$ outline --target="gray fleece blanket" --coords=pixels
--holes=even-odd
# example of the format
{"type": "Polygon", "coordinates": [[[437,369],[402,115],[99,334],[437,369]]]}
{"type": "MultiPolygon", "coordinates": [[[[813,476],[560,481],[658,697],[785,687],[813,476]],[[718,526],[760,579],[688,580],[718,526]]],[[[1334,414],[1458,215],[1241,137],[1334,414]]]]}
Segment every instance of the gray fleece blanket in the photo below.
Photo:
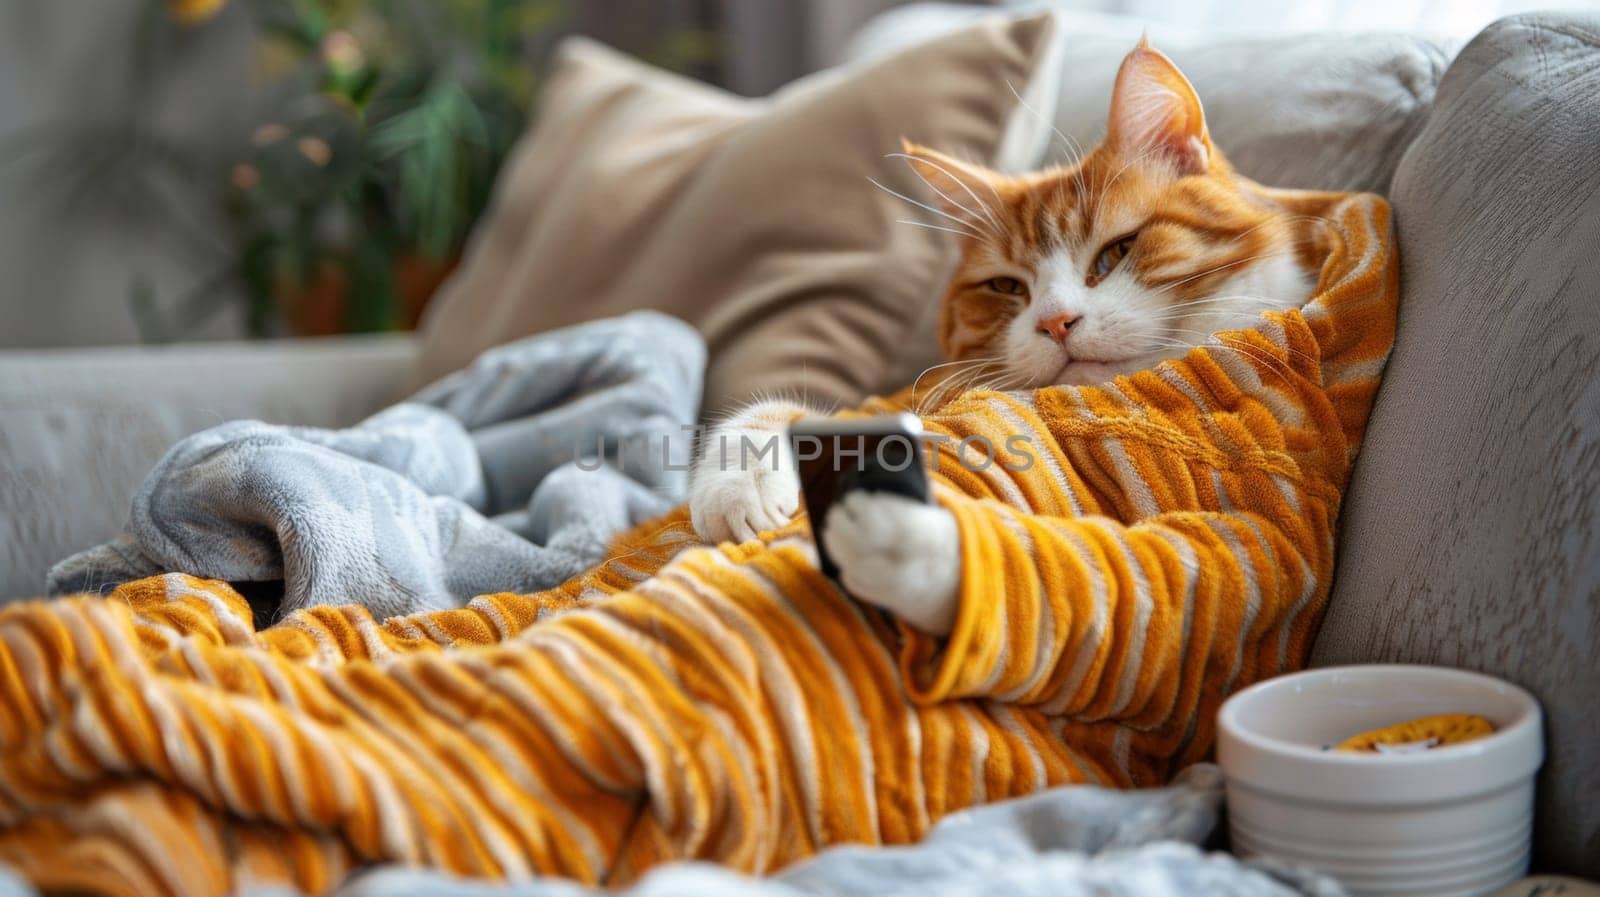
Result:
{"type": "Polygon", "coordinates": [[[556,585],[600,561],[612,535],[683,502],[704,364],[703,341],[689,325],[656,312],[639,312],[524,339],[489,351],[471,366],[349,429],[330,430],[237,420],[193,435],[174,445],[152,470],[133,499],[129,521],[118,539],[60,561],[48,575],[52,593],[101,592],[128,580],[171,570],[247,584],[283,582],[276,614],[321,603],[363,603],[381,617],[460,606],[475,595],[501,591],[531,592],[556,585]]]}

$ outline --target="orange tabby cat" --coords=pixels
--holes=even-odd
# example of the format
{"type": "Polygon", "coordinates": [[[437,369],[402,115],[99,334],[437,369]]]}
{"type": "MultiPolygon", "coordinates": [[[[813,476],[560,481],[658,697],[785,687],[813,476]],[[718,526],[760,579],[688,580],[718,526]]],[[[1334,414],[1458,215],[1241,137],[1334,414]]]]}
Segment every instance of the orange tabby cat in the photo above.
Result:
{"type": "Polygon", "coordinates": [[[1199,98],[1167,57],[1142,42],[1124,62],[1115,87],[1107,138],[1078,164],[1018,177],[1000,175],[907,143],[910,161],[938,194],[945,225],[963,232],[961,263],[944,296],[939,332],[943,352],[952,360],[992,358],[1008,386],[1035,387],[1055,383],[1096,384],[1182,354],[1213,332],[1247,326],[1261,311],[1299,306],[1311,293],[1323,227],[1321,219],[1296,213],[1301,205],[1322,203],[1320,197],[1269,191],[1236,175],[1209,138],[1199,98]]]}
{"type": "MultiPolygon", "coordinates": [[[[1106,139],[1077,163],[1017,177],[999,174],[908,143],[905,156],[937,195],[938,226],[961,234],[960,264],[944,295],[938,337],[951,365],[946,385],[1015,389],[1104,382],[1183,354],[1216,331],[1248,327],[1262,311],[1296,307],[1310,298],[1324,234],[1319,211],[1329,195],[1268,190],[1235,174],[1209,138],[1200,99],[1170,59],[1143,42],[1125,58],[1115,84],[1106,139]]],[[[934,632],[947,627],[956,585],[954,523],[943,510],[884,495],[854,495],[828,516],[822,536],[850,591],[934,632]],[[885,563],[884,552],[907,562],[885,563]]],[[[737,453],[706,452],[690,486],[695,528],[706,540],[743,540],[783,524],[799,509],[798,482],[780,437],[778,464],[741,465],[737,453]]],[[[795,417],[812,412],[790,402],[760,402],[731,417],[706,445],[769,444],[795,417]]]]}

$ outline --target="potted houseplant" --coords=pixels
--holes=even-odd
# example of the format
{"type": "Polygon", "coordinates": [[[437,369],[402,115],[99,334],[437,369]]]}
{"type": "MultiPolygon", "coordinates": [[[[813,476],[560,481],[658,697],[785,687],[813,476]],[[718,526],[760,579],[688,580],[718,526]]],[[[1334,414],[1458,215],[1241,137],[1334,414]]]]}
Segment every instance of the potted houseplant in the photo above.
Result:
{"type": "Polygon", "coordinates": [[[258,0],[250,5],[261,25],[264,68],[278,83],[278,114],[256,129],[227,176],[238,253],[232,269],[248,288],[250,331],[264,333],[280,321],[298,336],[414,327],[426,300],[454,264],[470,227],[487,203],[494,176],[525,121],[536,83],[527,48],[563,18],[561,3],[500,0],[317,2],[306,0],[258,0]]]}

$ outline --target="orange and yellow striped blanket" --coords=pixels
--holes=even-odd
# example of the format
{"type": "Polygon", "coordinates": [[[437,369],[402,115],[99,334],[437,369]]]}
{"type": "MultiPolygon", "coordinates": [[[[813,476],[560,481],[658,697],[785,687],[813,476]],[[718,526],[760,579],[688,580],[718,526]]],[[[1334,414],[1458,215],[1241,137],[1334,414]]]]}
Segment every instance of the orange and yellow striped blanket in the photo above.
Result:
{"type": "Polygon", "coordinates": [[[618,884],[669,858],[706,858],[751,871],[771,870],[835,842],[910,842],[954,809],[1071,782],[1158,784],[1211,749],[1214,711],[1230,691],[1302,664],[1329,589],[1339,505],[1394,331],[1398,282],[1387,205],[1375,196],[1353,196],[1335,208],[1332,246],[1313,299],[1303,310],[1267,314],[1256,329],[1222,334],[1178,361],[1100,387],[966,393],[924,419],[928,430],[952,437],[1034,434],[1038,462],[1023,472],[997,464],[978,471],[941,452],[935,494],[959,519],[964,577],[958,622],[948,639],[933,640],[850,601],[818,573],[804,521],[745,545],[695,546],[682,512],[623,537],[607,565],[548,594],[482,596],[463,609],[377,621],[359,607],[317,606],[256,632],[247,603],[226,585],[174,574],[130,583],[110,595],[11,605],[0,613],[0,860],[45,887],[127,895],[219,895],[250,883],[283,882],[317,893],[360,865],[395,862],[505,879],[547,874],[618,884]]]}

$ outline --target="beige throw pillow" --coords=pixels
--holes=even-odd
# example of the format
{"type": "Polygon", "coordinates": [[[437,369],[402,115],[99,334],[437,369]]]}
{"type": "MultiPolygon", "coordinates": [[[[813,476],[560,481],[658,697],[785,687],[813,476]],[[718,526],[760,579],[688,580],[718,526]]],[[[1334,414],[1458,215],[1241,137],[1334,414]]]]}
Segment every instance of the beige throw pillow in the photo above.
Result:
{"type": "Polygon", "coordinates": [[[432,378],[464,365],[485,348],[536,332],[648,306],[697,324],[710,344],[704,407],[711,413],[758,393],[805,393],[818,400],[847,403],[888,386],[889,366],[909,334],[935,307],[952,258],[948,234],[898,222],[902,218],[938,219],[876,188],[869,178],[908,196],[929,196],[903,160],[893,158],[902,137],[1005,169],[1025,168],[1042,154],[1049,125],[1028,110],[1053,108],[1054,77],[1034,78],[1052,44],[1047,17],[985,23],[870,64],[821,72],[760,100],[745,99],[644,65],[588,40],[574,39],[563,45],[541,101],[539,120],[509,160],[490,211],[475,234],[461,267],[435,301],[424,324],[423,375],[432,378]]]}

